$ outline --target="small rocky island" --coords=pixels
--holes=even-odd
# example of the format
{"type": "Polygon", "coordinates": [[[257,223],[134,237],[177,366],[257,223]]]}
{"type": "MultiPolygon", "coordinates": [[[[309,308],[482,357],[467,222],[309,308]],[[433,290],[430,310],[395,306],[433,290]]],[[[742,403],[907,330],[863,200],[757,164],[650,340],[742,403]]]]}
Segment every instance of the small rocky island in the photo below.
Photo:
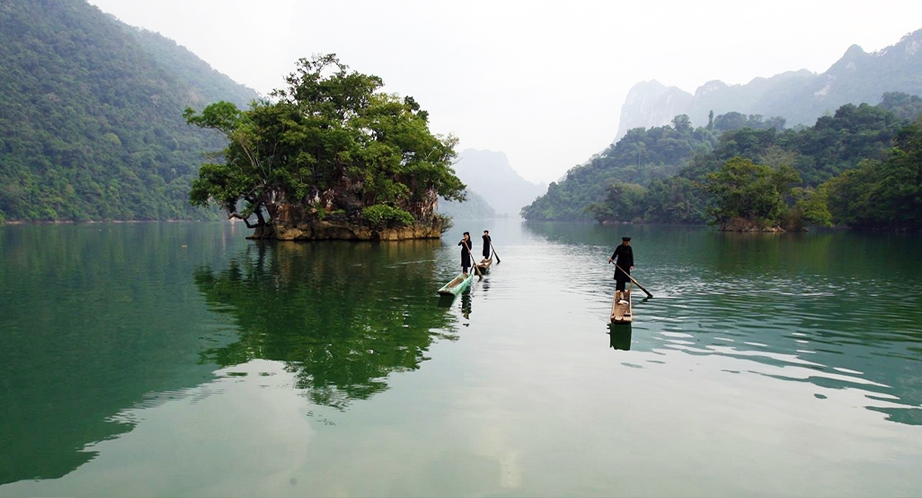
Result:
{"type": "Polygon", "coordinates": [[[285,78],[289,88],[272,91],[269,98],[255,101],[245,111],[226,101],[209,105],[200,113],[187,108],[184,115],[188,123],[218,132],[226,137],[228,146],[214,155],[214,161],[202,165],[190,192],[190,203],[199,206],[216,204],[225,210],[230,219],[241,219],[254,231],[250,238],[288,240],[394,240],[437,238],[450,227],[449,220],[436,212],[439,197],[464,202],[465,185],[456,177],[451,166],[457,139],[433,135],[428,128],[428,115],[413,98],[381,92],[383,81],[376,76],[350,71],[332,54],[299,60],[296,71],[285,78]]]}

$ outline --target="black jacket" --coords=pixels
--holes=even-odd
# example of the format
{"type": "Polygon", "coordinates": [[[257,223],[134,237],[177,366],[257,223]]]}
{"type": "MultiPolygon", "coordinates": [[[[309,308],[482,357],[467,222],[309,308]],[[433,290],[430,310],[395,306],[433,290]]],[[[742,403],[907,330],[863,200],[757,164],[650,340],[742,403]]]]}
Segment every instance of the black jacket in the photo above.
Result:
{"type": "MultiPolygon", "coordinates": [[[[620,244],[615,250],[611,257],[611,258],[615,260],[615,264],[629,274],[634,263],[633,252],[630,245],[620,244]]],[[[626,275],[616,268],[614,276],[616,280],[629,280],[626,275]]]]}
{"type": "Polygon", "coordinates": [[[471,267],[471,249],[472,251],[471,240],[466,244],[463,243],[466,242],[462,239],[458,244],[458,246],[461,246],[461,265],[467,267],[471,267]]]}

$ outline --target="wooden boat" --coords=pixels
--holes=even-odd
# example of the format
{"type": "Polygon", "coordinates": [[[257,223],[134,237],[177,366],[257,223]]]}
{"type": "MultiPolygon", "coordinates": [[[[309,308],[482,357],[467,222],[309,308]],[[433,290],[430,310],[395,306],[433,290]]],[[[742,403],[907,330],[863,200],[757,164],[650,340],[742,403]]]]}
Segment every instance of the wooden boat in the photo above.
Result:
{"type": "Polygon", "coordinates": [[[491,266],[493,261],[491,256],[490,258],[486,258],[481,260],[481,261],[476,264],[477,268],[482,272],[487,272],[491,266]]]}
{"type": "Polygon", "coordinates": [[[437,291],[441,295],[459,295],[464,289],[468,288],[473,280],[473,271],[465,276],[463,273],[460,274],[437,291]]]}
{"type": "Polygon", "coordinates": [[[632,306],[632,292],[629,291],[625,293],[624,299],[619,299],[619,293],[617,290],[612,303],[611,318],[611,324],[629,324],[633,321],[632,306]]]}

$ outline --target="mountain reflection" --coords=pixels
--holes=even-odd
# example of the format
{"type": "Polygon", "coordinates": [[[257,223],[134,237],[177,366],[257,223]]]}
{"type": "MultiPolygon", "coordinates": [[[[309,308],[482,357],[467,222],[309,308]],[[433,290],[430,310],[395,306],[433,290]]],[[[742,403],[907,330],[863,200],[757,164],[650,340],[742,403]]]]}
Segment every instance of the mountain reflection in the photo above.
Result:
{"type": "Polygon", "coordinates": [[[209,349],[202,354],[202,362],[214,362],[223,367],[243,363],[257,358],[284,362],[298,379],[297,387],[304,390],[313,403],[344,409],[354,399],[365,399],[387,388],[386,379],[390,373],[419,369],[429,345],[436,339],[454,340],[455,317],[432,305],[433,292],[437,288],[435,251],[440,247],[438,241],[407,241],[398,243],[360,244],[343,242],[258,244],[250,246],[231,260],[227,268],[217,271],[205,266],[194,271],[194,280],[212,310],[232,316],[239,333],[239,340],[229,345],[209,349]]]}

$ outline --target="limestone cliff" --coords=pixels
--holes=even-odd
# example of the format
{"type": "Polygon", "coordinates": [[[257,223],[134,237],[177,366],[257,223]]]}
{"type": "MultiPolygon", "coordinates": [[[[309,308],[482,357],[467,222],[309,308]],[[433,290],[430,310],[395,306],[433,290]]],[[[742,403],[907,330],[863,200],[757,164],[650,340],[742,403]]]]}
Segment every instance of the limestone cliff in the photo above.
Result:
{"type": "Polygon", "coordinates": [[[361,224],[359,220],[342,215],[322,216],[316,209],[290,204],[280,205],[271,224],[257,228],[249,238],[254,239],[270,239],[290,241],[329,240],[377,241],[385,240],[389,241],[419,239],[436,239],[441,237],[443,225],[442,218],[434,215],[425,221],[406,227],[374,227],[361,224]]]}
{"type": "Polygon", "coordinates": [[[711,81],[698,88],[693,95],[675,87],[668,87],[656,81],[637,83],[629,92],[622,107],[619,128],[615,143],[634,127],[647,128],[666,125],[678,114],[687,114],[695,126],[706,126],[711,111],[718,115],[733,111],[748,115],[760,115],[766,118],[778,116],[784,118],[788,127],[801,124],[812,126],[818,118],[848,103],[877,105],[885,92],[901,92],[922,97],[922,29],[905,36],[895,44],[879,51],[868,53],[855,44],[849,47],[838,61],[831,65],[827,71],[817,74],[804,69],[782,73],[767,78],[758,77],[743,85],[728,85],[719,81],[711,81]]]}

